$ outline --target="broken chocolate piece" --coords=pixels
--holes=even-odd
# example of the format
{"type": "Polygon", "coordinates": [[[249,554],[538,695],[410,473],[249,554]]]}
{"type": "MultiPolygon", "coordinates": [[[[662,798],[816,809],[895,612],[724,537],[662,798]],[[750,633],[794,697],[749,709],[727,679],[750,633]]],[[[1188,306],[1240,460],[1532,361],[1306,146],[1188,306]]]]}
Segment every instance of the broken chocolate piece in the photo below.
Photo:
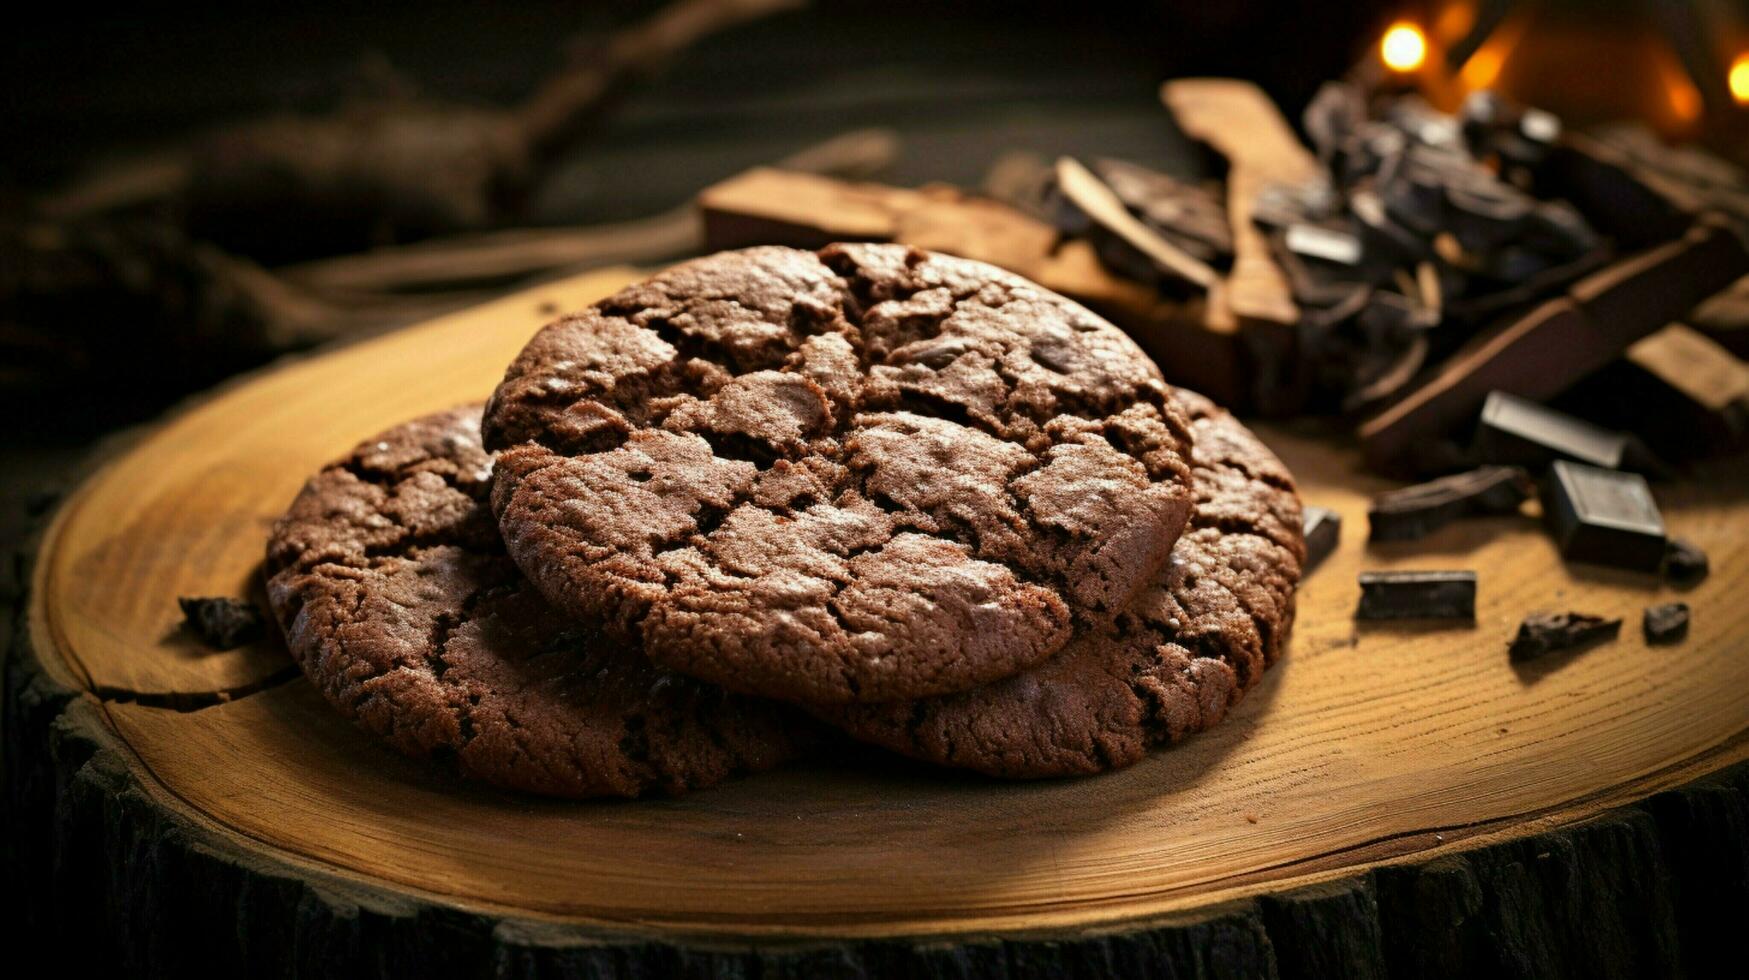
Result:
{"type": "Polygon", "coordinates": [[[1664,560],[1666,548],[1665,526],[1646,480],[1638,474],[1600,468],[1559,460],[1552,464],[1543,492],[1544,513],[1561,553],[1565,559],[1656,573],[1664,560]]]}
{"type": "Polygon", "coordinates": [[[1580,649],[1618,637],[1622,619],[1609,619],[1576,612],[1556,613],[1536,612],[1524,619],[1509,646],[1509,656],[1514,663],[1538,658],[1554,652],[1580,649]]]}
{"type": "Polygon", "coordinates": [[[1562,407],[1601,425],[1631,431],[1659,448],[1661,457],[1692,458],[1719,455],[1749,441],[1749,364],[1704,334],[1677,322],[1631,345],[1623,357],[1591,375],[1559,399],[1562,407]]]}
{"type": "Polygon", "coordinates": [[[1288,250],[1301,257],[1346,266],[1357,266],[1362,260],[1362,249],[1360,241],[1356,236],[1343,231],[1302,222],[1297,222],[1288,226],[1284,235],[1284,244],[1288,250]]]}
{"type": "Polygon", "coordinates": [[[1369,620],[1394,619],[1453,619],[1474,620],[1477,578],[1474,571],[1375,571],[1359,573],[1359,582],[1362,592],[1355,618],[1369,620]]]}
{"type": "Polygon", "coordinates": [[[1223,197],[1203,187],[1178,180],[1169,175],[1122,160],[1102,158],[1094,161],[1090,168],[1137,218],[1197,259],[1218,267],[1229,266],[1232,256],[1232,235],[1223,197]]]}
{"type": "Polygon", "coordinates": [[[253,603],[226,597],[180,597],[178,601],[188,626],[206,645],[216,650],[228,650],[254,641],[264,636],[266,619],[253,603]]]}
{"type": "Polygon", "coordinates": [[[1307,556],[1305,566],[1308,571],[1320,564],[1334,551],[1339,542],[1341,526],[1341,515],[1335,511],[1327,508],[1307,505],[1303,509],[1303,527],[1307,556]]]}
{"type": "Polygon", "coordinates": [[[1629,437],[1623,433],[1605,430],[1582,420],[1521,397],[1497,390],[1489,393],[1483,407],[1476,438],[1479,458],[1492,463],[1508,463],[1540,468],[1558,457],[1609,469],[1621,469],[1629,450],[1629,437]]]}
{"type": "Polygon", "coordinates": [[[1697,456],[1732,448],[1749,438],[1749,365],[1715,341],[1681,324],[1672,324],[1631,346],[1619,364],[1638,379],[1626,381],[1616,391],[1631,397],[1649,438],[1659,439],[1658,445],[1678,444],[1697,456]]]}
{"type": "Polygon", "coordinates": [[[1690,621],[1690,610],[1686,603],[1676,602],[1646,607],[1643,614],[1643,629],[1646,641],[1650,644],[1674,644],[1686,638],[1690,621]]]}
{"type": "Polygon", "coordinates": [[[1532,311],[1475,333],[1428,378],[1363,425],[1360,433],[1370,464],[1386,468],[1423,439],[1453,431],[1475,414],[1491,390],[1503,390],[1534,399],[1549,399],[1613,359],[1634,342],[1671,322],[1749,269],[1749,253],[1737,237],[1711,220],[1702,220],[1682,239],[1618,261],[1586,276],[1571,288],[1571,298],[1551,301],[1532,311]]]}
{"type": "Polygon", "coordinates": [[[1666,543],[1663,572],[1666,579],[1676,584],[1687,586],[1695,584],[1704,579],[1709,573],[1709,562],[1706,553],[1693,543],[1685,539],[1672,537],[1666,543]]]}
{"type": "Polygon", "coordinates": [[[1091,220],[1088,230],[1102,246],[1101,258],[1118,257],[1124,272],[1132,274],[1145,270],[1152,273],[1144,281],[1160,278],[1185,280],[1205,289],[1212,287],[1219,279],[1218,273],[1206,263],[1189,254],[1135,217],[1111,189],[1102,180],[1073,158],[1063,157],[1057,161],[1055,174],[1057,191],[1091,220]],[[1133,258],[1126,258],[1126,253],[1133,253],[1133,258]]]}
{"type": "Polygon", "coordinates": [[[1512,513],[1534,492],[1534,485],[1525,469],[1511,466],[1485,466],[1478,469],[1383,493],[1374,497],[1369,508],[1370,541],[1409,540],[1422,537],[1453,521],[1467,516],[1512,513]]]}

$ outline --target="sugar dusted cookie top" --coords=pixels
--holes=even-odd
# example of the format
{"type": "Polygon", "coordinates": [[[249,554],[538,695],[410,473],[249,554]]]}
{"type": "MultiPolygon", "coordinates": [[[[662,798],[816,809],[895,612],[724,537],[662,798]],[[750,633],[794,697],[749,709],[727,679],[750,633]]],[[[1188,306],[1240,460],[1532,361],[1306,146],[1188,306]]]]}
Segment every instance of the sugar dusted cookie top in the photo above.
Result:
{"type": "Polygon", "coordinates": [[[1013,778],[1083,775],[1134,764],[1151,748],[1214,725],[1259,679],[1283,648],[1293,620],[1294,596],[1304,556],[1299,500],[1287,470],[1243,425],[1199,395],[1178,392],[1195,430],[1194,473],[1199,506],[1168,564],[1109,630],[1081,634],[1057,656],[1021,674],[962,694],[902,703],[821,708],[816,713],[858,738],[930,762],[1013,778]]]}
{"type": "Polygon", "coordinates": [[[304,672],[339,710],[409,755],[452,758],[463,773],[503,787],[559,796],[635,796],[700,788],[739,772],[768,768],[793,756],[814,737],[813,724],[784,706],[734,695],[656,667],[624,642],[563,614],[539,597],[505,554],[486,500],[492,462],[479,443],[478,406],[421,418],[369,440],[310,480],[270,535],[267,565],[271,605],[304,672]]]}
{"type": "Polygon", "coordinates": [[[501,452],[491,500],[510,554],[549,601],[575,616],[597,617],[641,641],[653,661],[731,689],[807,703],[879,702],[951,693],[1011,675],[1058,652],[1076,629],[1108,625],[1165,562],[1192,509],[1189,424],[1153,365],[1122,332],[1070,301],[993,267],[894,245],[835,245],[816,253],[784,248],[756,248],[690,261],[543,329],[513,363],[485,412],[486,445],[501,452]]]}

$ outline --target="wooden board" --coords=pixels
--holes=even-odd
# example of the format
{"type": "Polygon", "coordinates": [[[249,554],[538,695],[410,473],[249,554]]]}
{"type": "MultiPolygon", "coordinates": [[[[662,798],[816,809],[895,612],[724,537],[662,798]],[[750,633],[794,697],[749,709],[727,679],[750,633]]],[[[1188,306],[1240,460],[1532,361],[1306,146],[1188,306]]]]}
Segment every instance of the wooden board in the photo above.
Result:
{"type": "Polygon", "coordinates": [[[1253,220],[1259,198],[1270,185],[1295,186],[1325,179],[1323,169],[1263,89],[1248,81],[1220,78],[1187,78],[1168,81],[1161,86],[1161,100],[1186,136],[1204,144],[1226,161],[1227,214],[1232,230],[1234,258],[1226,279],[1211,291],[1207,320],[1211,331],[1240,334],[1251,353],[1250,362],[1262,376],[1253,379],[1251,398],[1262,415],[1281,416],[1297,412],[1305,403],[1307,378],[1296,372],[1299,313],[1288,279],[1275,260],[1266,236],[1253,220]]]}
{"type": "MultiPolygon", "coordinates": [[[[244,593],[253,587],[266,528],[308,473],[358,440],[414,414],[485,396],[518,346],[557,309],[580,305],[624,281],[624,271],[583,276],[253,377],[179,415],[97,473],[66,502],[43,539],[28,608],[28,641],[48,680],[75,692],[64,705],[9,682],[9,732],[47,712],[38,751],[73,765],[59,783],[14,794],[53,798],[44,821],[56,855],[96,853],[85,873],[107,881],[158,873],[165,851],[125,843],[160,833],[199,844],[176,873],[240,853],[272,883],[307,875],[321,901],[352,908],[350,925],[403,901],[485,919],[492,943],[630,932],[643,942],[830,941],[906,937],[1002,939],[1054,929],[1097,938],[1141,921],[1219,922],[1232,901],[1345,880],[1383,864],[1451,860],[1462,851],[1580,825],[1602,812],[1749,759],[1749,521],[1744,462],[1659,494],[1672,528],[1711,551],[1713,575],[1682,598],[1695,608],[1694,632],[1682,647],[1647,649],[1636,628],[1642,606],[1678,597],[1654,581],[1563,566],[1532,516],[1469,521],[1416,544],[1365,547],[1365,495],[1385,485],[1360,475],[1354,450],[1278,428],[1260,430],[1300,478],[1305,498],[1343,513],[1344,543],[1304,584],[1291,652],[1222,725],[1125,771],[1087,780],[1010,784],[875,759],[768,773],[680,799],[578,804],[531,799],[480,789],[387,751],[330,712],[272,641],[229,653],[204,653],[177,631],[176,595],[244,593]],[[1361,567],[1477,568],[1481,583],[1477,624],[1466,629],[1355,624],[1356,573],[1361,567]],[[1627,618],[1619,643],[1525,667],[1508,664],[1505,641],[1531,608],[1579,609],[1627,618]],[[96,767],[89,742],[117,760],[96,767]],[[67,816],[94,811],[92,830],[67,816]]],[[[1271,898],[1273,948],[1282,956],[1299,906],[1271,898]]],[[[1360,897],[1376,915],[1410,915],[1422,906],[1382,907],[1369,877],[1360,897]]]]}

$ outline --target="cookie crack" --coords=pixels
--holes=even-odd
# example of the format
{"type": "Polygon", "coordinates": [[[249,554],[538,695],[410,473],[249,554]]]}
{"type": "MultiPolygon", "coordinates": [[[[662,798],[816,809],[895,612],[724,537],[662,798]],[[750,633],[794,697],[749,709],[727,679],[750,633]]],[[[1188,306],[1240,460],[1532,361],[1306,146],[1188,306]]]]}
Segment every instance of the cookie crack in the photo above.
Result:
{"type": "Polygon", "coordinates": [[[769,469],[779,459],[790,458],[786,453],[762,439],[744,433],[720,431],[701,427],[690,431],[710,445],[713,456],[723,460],[750,463],[762,472],[769,469]]]}
{"type": "Polygon", "coordinates": [[[977,416],[967,407],[935,393],[906,387],[883,406],[885,410],[945,421],[966,429],[981,431],[998,439],[1027,448],[1024,442],[1013,438],[999,423],[977,416]]]}
{"type": "Polygon", "coordinates": [[[1253,516],[1226,511],[1215,513],[1211,513],[1199,507],[1193,514],[1190,523],[1190,528],[1198,530],[1214,530],[1224,534],[1241,534],[1261,538],[1276,544],[1275,539],[1260,526],[1260,520],[1253,516]]]}

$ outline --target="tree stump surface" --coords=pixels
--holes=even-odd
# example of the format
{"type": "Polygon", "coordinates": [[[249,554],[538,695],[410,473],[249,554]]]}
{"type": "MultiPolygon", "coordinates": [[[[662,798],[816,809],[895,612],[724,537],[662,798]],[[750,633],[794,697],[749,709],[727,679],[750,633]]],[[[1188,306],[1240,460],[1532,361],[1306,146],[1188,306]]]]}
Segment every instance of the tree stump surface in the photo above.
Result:
{"type": "Polygon", "coordinates": [[[1293,428],[1258,430],[1296,473],[1305,500],[1343,514],[1343,543],[1303,584],[1290,652],[1224,723],[1121,772],[1080,780],[1008,783],[875,758],[801,765],[676,799],[573,803],[494,792],[396,754],[341,719],[291,664],[278,637],[229,652],[209,652],[179,626],[178,595],[260,596],[265,532],[310,473],[360,440],[410,416],[485,396],[535,327],[618,287],[631,270],[586,274],[247,378],[183,411],[108,461],[64,501],[16,572],[4,711],[8,878],[35,897],[11,926],[78,963],[156,976],[214,968],[272,975],[866,975],[1407,976],[1469,972],[1571,977],[1683,975],[1725,953],[1749,915],[1749,471],[1742,458],[1656,490],[1671,530],[1709,550],[1712,576],[1684,593],[1647,578],[1563,564],[1531,510],[1524,515],[1459,522],[1420,542],[1367,546],[1366,497],[1389,485],[1362,473],[1354,448],[1293,428]],[[1474,568],[1481,579],[1475,626],[1355,622],[1359,568],[1474,568]],[[1627,620],[1618,642],[1513,666],[1505,648],[1521,617],[1534,609],[1590,611],[1627,620]],[[1688,641],[1648,648],[1637,627],[1644,606],[1680,598],[1695,610],[1688,641]]]}

